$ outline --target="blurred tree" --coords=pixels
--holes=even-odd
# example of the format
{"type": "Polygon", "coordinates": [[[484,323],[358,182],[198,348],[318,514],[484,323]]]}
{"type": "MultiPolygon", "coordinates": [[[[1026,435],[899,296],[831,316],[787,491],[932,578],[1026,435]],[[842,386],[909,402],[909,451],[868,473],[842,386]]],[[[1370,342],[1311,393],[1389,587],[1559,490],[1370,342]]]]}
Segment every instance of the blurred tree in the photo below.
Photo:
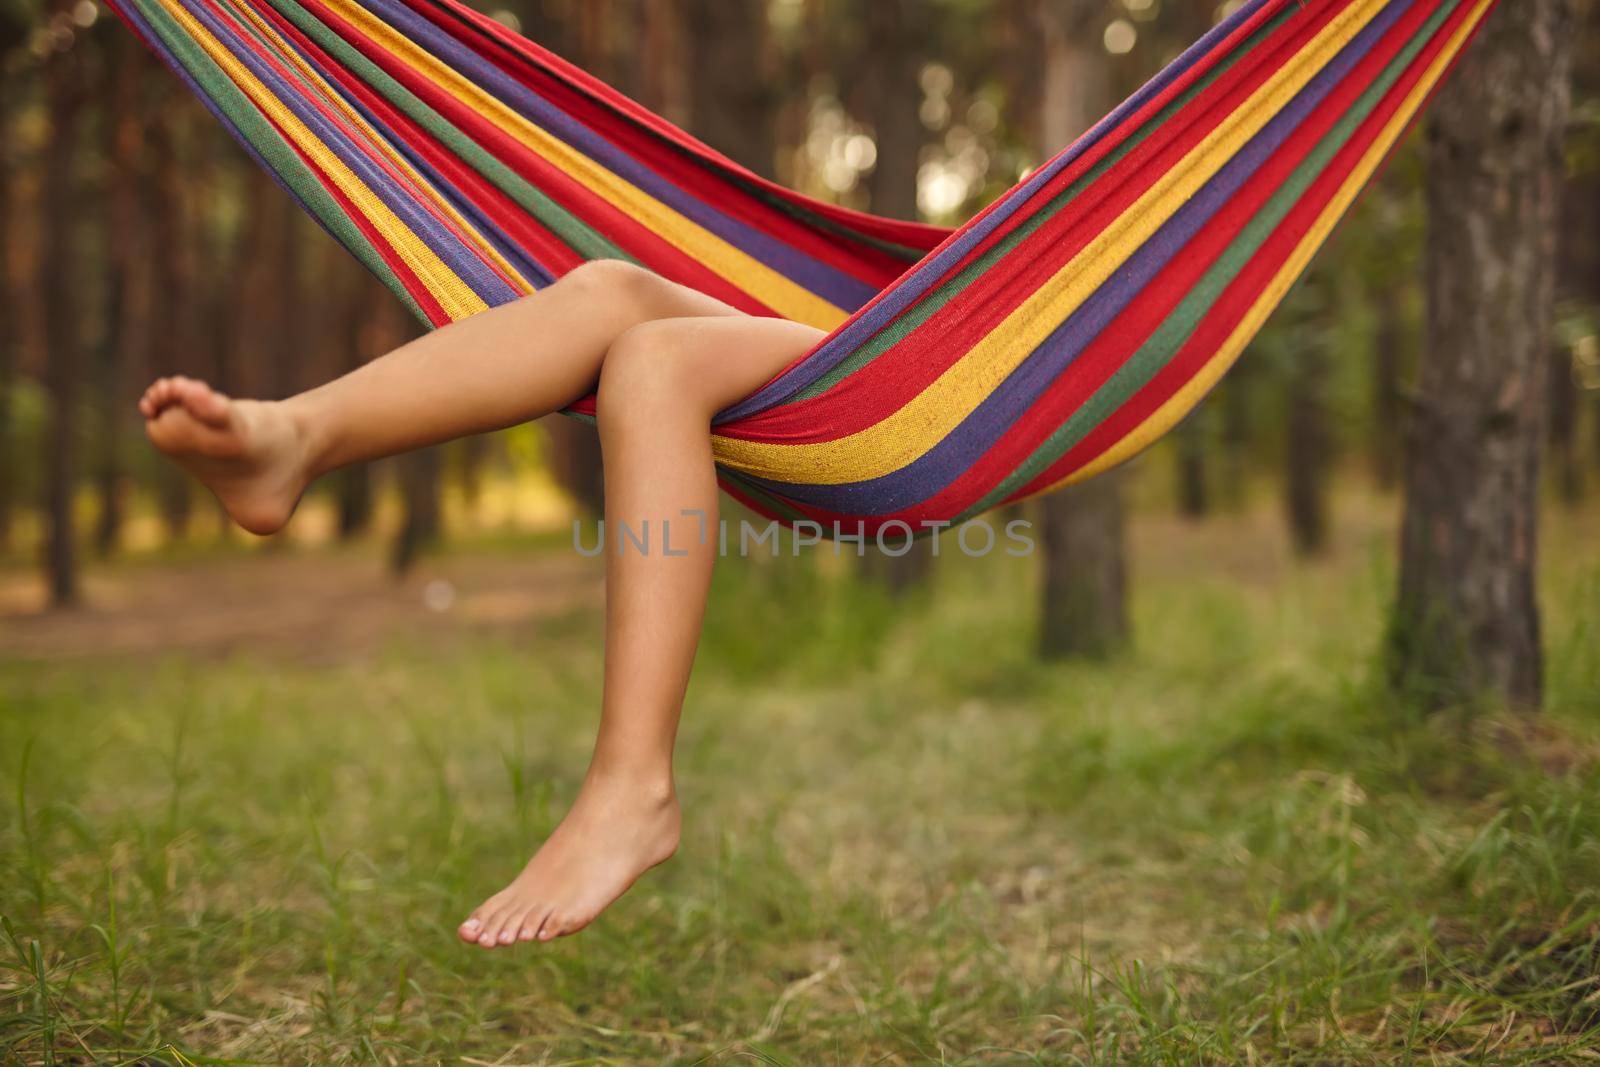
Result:
{"type": "Polygon", "coordinates": [[[79,599],[79,569],[75,507],[82,452],[80,408],[84,370],[84,358],[75,231],[79,215],[78,158],[80,122],[88,96],[84,52],[73,19],[74,0],[52,0],[46,11],[49,55],[44,62],[45,105],[51,132],[44,147],[42,220],[45,233],[38,277],[43,314],[47,384],[51,401],[51,430],[47,453],[47,509],[49,526],[46,543],[46,560],[52,602],[61,607],[79,599]]]}
{"type": "Polygon", "coordinates": [[[1332,346],[1331,325],[1336,311],[1326,266],[1304,279],[1276,314],[1273,324],[1261,336],[1261,345],[1274,352],[1283,376],[1284,443],[1282,452],[1285,513],[1296,552],[1304,556],[1320,554],[1327,546],[1329,522],[1329,484],[1333,447],[1328,397],[1332,346]]]}
{"type": "MultiPolygon", "coordinates": [[[[187,101],[179,97],[182,86],[163,86],[155,116],[146,128],[153,197],[150,224],[152,286],[160,305],[156,315],[163,324],[160,358],[150,369],[159,374],[194,371],[192,362],[203,340],[197,324],[196,237],[192,223],[195,192],[184,166],[180,143],[189,127],[187,101]]],[[[192,504],[190,480],[174,463],[158,466],[157,497],[168,536],[176,540],[187,536],[192,504]]]]}
{"type": "Polygon", "coordinates": [[[117,548],[125,516],[128,476],[126,446],[136,377],[143,377],[149,366],[150,295],[146,260],[149,253],[142,231],[147,196],[142,129],[137,106],[147,67],[144,47],[120,26],[108,26],[106,49],[109,53],[102,90],[105,173],[105,321],[101,331],[96,388],[98,402],[96,479],[99,508],[94,541],[99,555],[108,555],[117,548]]]}
{"type": "Polygon", "coordinates": [[[1402,385],[1407,351],[1411,347],[1403,305],[1404,288],[1391,284],[1369,287],[1369,293],[1376,322],[1373,350],[1371,441],[1370,450],[1374,480],[1381,489],[1389,490],[1398,485],[1404,417],[1402,385]]]}
{"type": "MultiPolygon", "coordinates": [[[[0,553],[10,548],[12,534],[15,487],[21,461],[14,447],[13,415],[14,397],[22,339],[17,315],[7,314],[0,317],[0,553]]],[[[0,101],[0,302],[9,307],[16,307],[17,295],[12,292],[12,221],[14,210],[12,144],[10,137],[10,109],[0,101]]]]}
{"type": "MultiPolygon", "coordinates": [[[[390,552],[391,573],[402,578],[409,573],[424,551],[438,544],[443,534],[441,495],[444,466],[444,446],[440,445],[402,455],[395,461],[401,498],[401,521],[390,552]]],[[[422,328],[392,296],[384,302],[378,312],[382,326],[380,341],[382,352],[397,347],[419,334],[422,328]]]]}
{"type": "Polygon", "coordinates": [[[683,8],[689,55],[689,94],[691,129],[700,139],[763,176],[772,177],[776,160],[775,127],[777,96],[767,70],[768,14],[765,2],[730,2],[726,0],[684,0],[683,8]]]}
{"type": "MultiPolygon", "coordinates": [[[[357,267],[334,242],[325,240],[317,244],[324,258],[322,269],[333,281],[334,320],[329,331],[335,345],[324,376],[331,377],[348,373],[393,347],[399,338],[390,336],[404,315],[395,311],[396,298],[376,279],[357,267]]],[[[361,463],[344,468],[332,476],[337,536],[342,541],[352,540],[370,531],[375,503],[373,464],[361,463]]]]}
{"type": "Polygon", "coordinates": [[[1542,702],[1542,652],[1535,578],[1540,452],[1543,443],[1562,138],[1568,111],[1572,6],[1569,0],[1529,0],[1496,9],[1433,106],[1428,125],[1428,339],[1409,436],[1398,599],[1392,631],[1393,673],[1399,685],[1435,705],[1497,698],[1519,708],[1534,709],[1542,702]]]}
{"type": "MultiPolygon", "coordinates": [[[[1600,449],[1600,389],[1594,390],[1595,404],[1586,403],[1584,394],[1594,387],[1593,379],[1600,366],[1586,367],[1582,338],[1600,332],[1600,62],[1576,64],[1573,82],[1573,116],[1567,139],[1567,170],[1563,191],[1558,284],[1560,335],[1551,349],[1550,389],[1551,405],[1550,441],[1556,482],[1561,498],[1570,505],[1580,502],[1586,487],[1585,468],[1600,461],[1600,452],[1591,459],[1581,433],[1587,407],[1595,421],[1595,446],[1600,449]]],[[[1575,56],[1600,56],[1600,2],[1581,0],[1574,47],[1575,56]]]]}
{"type": "Polygon", "coordinates": [[[397,459],[402,502],[401,524],[392,546],[390,558],[391,572],[399,578],[409,574],[424,551],[438,543],[442,533],[442,513],[440,505],[440,494],[443,469],[442,446],[434,446],[409,453],[397,459]]]}
{"type": "Polygon", "coordinates": [[[1573,358],[1570,346],[1555,337],[1549,347],[1547,381],[1548,405],[1548,445],[1558,498],[1569,506],[1574,506],[1581,500],[1583,488],[1583,465],[1579,435],[1580,394],[1573,368],[1573,358]]]}
{"type": "MultiPolygon", "coordinates": [[[[1040,501],[1042,588],[1040,648],[1045,656],[1107,656],[1128,642],[1126,535],[1121,471],[1111,471],[1083,484],[1048,495],[1040,501]]],[[[1111,106],[1112,86],[1100,32],[1109,7],[1102,0],[1037,0],[1033,38],[1043,51],[1043,87],[1037,118],[1041,158],[1048,158],[1094,124],[1111,106]]]]}
{"type": "MultiPolygon", "coordinates": [[[[22,102],[22,94],[15,83],[17,69],[26,62],[23,51],[29,35],[31,14],[21,2],[0,3],[0,301],[7,309],[17,307],[22,295],[14,291],[14,227],[16,180],[20,170],[15,138],[14,117],[22,102]]],[[[16,446],[14,427],[15,386],[18,381],[23,334],[17,314],[0,314],[0,552],[11,546],[21,459],[16,446]]]]}
{"type": "Polygon", "coordinates": [[[1187,519],[1196,520],[1205,518],[1211,511],[1211,497],[1208,476],[1208,453],[1212,444],[1209,429],[1209,407],[1202,407],[1194,411],[1173,433],[1177,456],[1177,494],[1180,514],[1187,519]]]}

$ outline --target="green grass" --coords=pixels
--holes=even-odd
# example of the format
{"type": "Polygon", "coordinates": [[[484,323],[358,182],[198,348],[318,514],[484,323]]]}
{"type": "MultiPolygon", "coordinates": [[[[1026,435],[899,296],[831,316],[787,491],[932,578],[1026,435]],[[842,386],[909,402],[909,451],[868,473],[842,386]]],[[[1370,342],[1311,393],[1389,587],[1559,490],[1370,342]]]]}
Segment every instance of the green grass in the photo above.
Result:
{"type": "Polygon", "coordinates": [[[1031,593],[1025,566],[1007,560],[945,567],[931,596],[898,608],[805,564],[723,569],[685,725],[679,778],[688,820],[683,850],[583,935],[548,947],[490,955],[455,943],[453,924],[519,866],[572,796],[590,739],[599,667],[598,620],[587,614],[443,648],[405,647],[338,667],[255,660],[0,665],[0,914],[0,1046],[14,1062],[485,1063],[1361,1063],[1406,1059],[1497,1064],[1578,1061],[1600,1044],[1600,580],[1593,551],[1550,564],[1551,709],[1538,729],[1489,716],[1419,716],[1373,684],[1388,573],[1359,561],[1292,569],[1281,582],[1156,559],[1138,576],[1137,650],[1112,666],[1041,666],[1030,659],[1031,593]]]}

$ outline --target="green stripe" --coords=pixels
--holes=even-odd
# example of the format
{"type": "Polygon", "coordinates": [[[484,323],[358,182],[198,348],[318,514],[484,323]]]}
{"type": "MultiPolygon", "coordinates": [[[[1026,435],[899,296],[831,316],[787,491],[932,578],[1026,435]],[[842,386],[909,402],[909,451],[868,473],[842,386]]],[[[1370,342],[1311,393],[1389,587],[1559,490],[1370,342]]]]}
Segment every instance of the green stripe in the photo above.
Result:
{"type": "Polygon", "coordinates": [[[772,491],[755,483],[741,472],[719,466],[718,473],[723,480],[735,486],[751,501],[767,511],[791,523],[806,520],[807,516],[786,501],[774,495],[772,491]]]}
{"type": "Polygon", "coordinates": [[[309,211],[367,268],[405,303],[413,314],[426,322],[426,315],[367,238],[278,131],[190,35],[154,0],[134,0],[139,10],[174,59],[182,65],[252,147],[300,198],[309,211]]]}
{"type": "Polygon", "coordinates": [[[958,518],[956,523],[993,507],[1046,470],[1151,381],[1179,351],[1224,292],[1382,100],[1460,1],[1453,0],[1438,9],[1292,174],[1144,345],[1016,470],[958,518]]]}

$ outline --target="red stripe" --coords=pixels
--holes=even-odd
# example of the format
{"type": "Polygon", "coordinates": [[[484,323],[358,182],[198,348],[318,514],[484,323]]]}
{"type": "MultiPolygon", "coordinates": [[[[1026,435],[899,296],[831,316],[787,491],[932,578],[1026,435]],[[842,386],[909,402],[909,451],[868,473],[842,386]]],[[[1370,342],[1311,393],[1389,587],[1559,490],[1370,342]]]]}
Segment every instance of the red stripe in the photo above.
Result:
{"type": "MultiPolygon", "coordinates": [[[[582,69],[455,0],[436,0],[436,4],[496,39],[547,76],[553,86],[576,88],[621,116],[679,148],[704,165],[731,175],[741,184],[755,188],[840,225],[853,232],[918,249],[931,248],[947,235],[947,230],[923,224],[886,219],[809,198],[755,174],[656,115],[582,69]]],[[[696,184],[705,176],[697,175],[696,184]]]]}
{"type": "Polygon", "coordinates": [[[582,263],[582,258],[509,196],[440,143],[433,135],[354,75],[272,7],[260,9],[278,31],[321,65],[322,72],[371,111],[394,143],[410,148],[420,155],[460,192],[461,198],[482,213],[510,240],[555,277],[582,263]]]}
{"type": "Polygon", "coordinates": [[[371,60],[484,148],[572,213],[587,222],[625,252],[664,276],[707,293],[751,314],[769,316],[774,313],[744,291],[714,273],[584,187],[582,183],[553,166],[440,87],[380,47],[317,0],[302,0],[303,6],[371,60]]]}
{"type": "MultiPolygon", "coordinates": [[[[1257,62],[1241,61],[1224,73],[1179,115],[1173,117],[998,262],[976,277],[961,294],[902,340],[819,396],[790,402],[735,424],[719,427],[719,432],[741,439],[792,444],[836,439],[869,427],[916,398],[953,363],[992,332],[1073,257],[1123,215],[1143,195],[1244,102],[1336,14],[1326,4],[1316,15],[1287,24],[1280,36],[1251,52],[1257,62]]],[[[1062,177],[1051,184],[1064,189],[1075,179],[1062,177]]],[[[1119,129],[1114,141],[1119,144],[1130,131],[1119,129]]],[[[1023,210],[1014,224],[1021,225],[1029,213],[1023,210]]]]}
{"type": "Polygon", "coordinates": [[[322,182],[341,209],[361,231],[405,290],[419,305],[429,323],[436,327],[446,325],[452,320],[428,288],[386,239],[379,233],[346,196],[313,161],[296,146],[295,150],[322,182]]]}
{"type": "Polygon", "coordinates": [[[305,78],[259,40],[252,29],[245,28],[232,12],[222,10],[213,0],[197,0],[220,21],[232,27],[242,45],[296,89],[301,100],[347,137],[359,150],[363,159],[375,166],[404,190],[405,198],[427,213],[437,224],[474,253],[485,266],[511,285],[510,279],[494,264],[484,260],[458,226],[429,203],[425,193],[406,175],[385,158],[371,150],[364,134],[358,130],[340,113],[322,103],[319,92],[307,83],[305,78]]]}
{"type": "MultiPolygon", "coordinates": [[[[850,234],[826,233],[759,199],[743,184],[718,169],[708,169],[704,158],[688,152],[677,140],[668,141],[566,80],[561,79],[510,43],[525,41],[495,21],[472,11],[469,21],[486,48],[474,50],[504,73],[678,188],[719,212],[779,240],[814,259],[880,289],[902,275],[908,262],[856,241],[850,234]]],[[[461,22],[439,6],[425,5],[417,10],[446,32],[459,38],[461,22]]],[[[947,231],[920,226],[918,250],[934,246],[947,231]]]]}
{"type": "Polygon", "coordinates": [[[1452,14],[1353,137],[1318,178],[1261,250],[1254,256],[1174,358],[1150,383],[1052,466],[1021,489],[1012,499],[1040,492],[1096,459],[1145,421],[1204,368],[1259,297],[1373,144],[1432,62],[1472,10],[1471,4],[1464,4],[1452,14]]]}
{"type": "MultiPolygon", "coordinates": [[[[1045,395],[1019,415],[1017,422],[961,477],[916,510],[937,514],[955,513],[970,506],[1036,450],[1122,366],[1129,354],[1146,340],[1302,160],[1413,35],[1432,9],[1424,2],[1409,12],[1306,120],[1241,191],[1144,290],[1139,298],[1082,352],[1045,395]]],[[[1324,173],[1348,172],[1376,135],[1376,129],[1364,124],[1324,173]]],[[[1102,424],[1108,426],[1142,403],[1142,392],[1102,424]]],[[[1374,114],[1391,114],[1398,103],[1388,97],[1374,114]]],[[[1295,216],[1289,217],[1279,232],[1297,233],[1295,216]]],[[[1414,84],[1417,68],[1412,66],[1400,85],[1414,84]]],[[[1057,482],[1071,470],[1052,478],[1049,472],[1029,484],[1035,487],[1047,477],[1057,482]]],[[[1194,365],[1182,380],[1188,381],[1200,367],[1194,365]]],[[[1173,358],[1177,365],[1192,341],[1173,358]]],[[[1265,284],[1264,280],[1251,293],[1252,300],[1265,284]]],[[[1160,405],[1143,408],[1146,415],[1160,405]]]]}

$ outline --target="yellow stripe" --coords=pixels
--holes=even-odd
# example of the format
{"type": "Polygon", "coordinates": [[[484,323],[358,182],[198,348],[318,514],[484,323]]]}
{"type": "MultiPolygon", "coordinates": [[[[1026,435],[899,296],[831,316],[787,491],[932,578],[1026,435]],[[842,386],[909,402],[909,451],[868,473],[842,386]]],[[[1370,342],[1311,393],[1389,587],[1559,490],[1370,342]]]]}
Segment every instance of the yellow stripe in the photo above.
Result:
{"type": "Polygon", "coordinates": [[[710,232],[536,125],[383,22],[352,0],[328,0],[328,4],[362,33],[524,145],[660,237],[781,316],[829,331],[848,317],[843,310],[710,232]]]}
{"type": "Polygon", "coordinates": [[[339,112],[364,135],[370,147],[384,156],[391,165],[408,179],[419,199],[424,198],[455,225],[458,236],[501,270],[511,285],[525,295],[534,291],[534,287],[465,216],[455,209],[423,175],[336,89],[256,11],[236,0],[224,0],[235,13],[249,21],[277,50],[280,58],[294,67],[308,84],[318,89],[324,101],[339,112]]]}
{"type": "Polygon", "coordinates": [[[1330,21],[1320,33],[1131,206],[994,329],[900,410],[853,435],[799,446],[716,438],[713,445],[719,463],[749,474],[802,484],[840,484],[880,477],[909,464],[950,433],[1135,252],[1261,130],[1383,7],[1386,0],[1358,0],[1330,21]]]}
{"type": "Polygon", "coordinates": [[[1370,149],[1272,282],[1209,362],[1187,383],[1153,414],[1106,452],[1050,489],[1081,482],[1134,457],[1164,435],[1197,405],[1238,358],[1305,269],[1339,221],[1348,210],[1440,78],[1492,4],[1492,0],[1481,0],[1476,10],[1462,24],[1429,67],[1370,149]]]}
{"type": "Polygon", "coordinates": [[[267,116],[325,171],[342,193],[366,216],[384,239],[388,241],[453,320],[486,309],[486,304],[394,215],[392,211],[271,92],[193,16],[174,0],[160,0],[165,9],[253,102],[267,116]]]}

